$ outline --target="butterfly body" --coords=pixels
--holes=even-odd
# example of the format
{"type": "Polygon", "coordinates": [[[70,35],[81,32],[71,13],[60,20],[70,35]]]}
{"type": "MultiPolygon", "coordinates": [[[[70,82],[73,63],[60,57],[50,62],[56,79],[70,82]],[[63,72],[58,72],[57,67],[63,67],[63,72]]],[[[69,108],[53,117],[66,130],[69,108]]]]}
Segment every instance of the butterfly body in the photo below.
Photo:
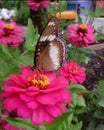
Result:
{"type": "Polygon", "coordinates": [[[34,67],[38,69],[38,70],[45,71],[53,71],[59,69],[66,60],[67,55],[66,52],[67,48],[66,46],[66,42],[63,38],[62,33],[62,29],[61,29],[59,20],[56,18],[52,18],[48,23],[42,33],[37,44],[35,54],[34,63],[34,67]]]}

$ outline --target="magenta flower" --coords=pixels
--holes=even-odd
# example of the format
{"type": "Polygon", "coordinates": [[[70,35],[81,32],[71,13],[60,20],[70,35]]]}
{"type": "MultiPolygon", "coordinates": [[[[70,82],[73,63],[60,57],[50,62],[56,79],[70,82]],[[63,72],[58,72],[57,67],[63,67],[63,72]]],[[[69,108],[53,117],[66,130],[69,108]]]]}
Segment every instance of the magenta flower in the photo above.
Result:
{"type": "Polygon", "coordinates": [[[67,63],[63,64],[65,65],[60,69],[60,74],[64,76],[64,77],[70,81],[72,81],[74,83],[83,83],[85,79],[86,75],[85,71],[83,70],[85,69],[83,69],[76,63],[72,61],[71,60],[69,64],[67,63]]]}
{"type": "Polygon", "coordinates": [[[79,24],[77,25],[73,24],[72,23],[68,29],[68,33],[67,31],[68,35],[67,40],[69,41],[74,45],[79,47],[83,47],[83,46],[87,47],[89,43],[90,44],[93,43],[95,39],[95,35],[93,34],[94,30],[95,29],[91,28],[91,24],[89,23],[87,24],[79,24]]]}
{"type": "Polygon", "coordinates": [[[8,113],[4,113],[3,112],[2,117],[0,121],[0,128],[4,130],[26,130],[23,128],[17,128],[8,123],[8,122],[4,119],[10,115],[8,113]]]}
{"type": "Polygon", "coordinates": [[[27,0],[27,2],[28,6],[32,9],[30,10],[37,11],[38,11],[40,7],[46,8],[47,6],[50,2],[50,0],[27,0]]]}
{"type": "Polygon", "coordinates": [[[8,46],[13,47],[11,48],[17,47],[21,44],[20,43],[24,41],[22,33],[24,31],[18,26],[17,26],[15,22],[13,22],[7,23],[2,20],[0,20],[0,43],[5,45],[8,46]]]}
{"type": "Polygon", "coordinates": [[[22,69],[22,73],[20,74],[11,74],[9,80],[5,82],[6,88],[5,86],[4,92],[2,95],[3,98],[4,96],[4,105],[7,110],[10,111],[16,110],[19,117],[31,119],[32,123],[37,125],[41,125],[44,122],[50,123],[54,121],[54,119],[62,115],[62,111],[67,111],[67,109],[64,104],[69,104],[70,102],[70,91],[64,89],[68,86],[68,81],[63,77],[62,76],[56,77],[56,73],[55,72],[49,73],[44,73],[36,71],[33,71],[29,68],[31,67],[24,67],[23,65],[22,69]]]}

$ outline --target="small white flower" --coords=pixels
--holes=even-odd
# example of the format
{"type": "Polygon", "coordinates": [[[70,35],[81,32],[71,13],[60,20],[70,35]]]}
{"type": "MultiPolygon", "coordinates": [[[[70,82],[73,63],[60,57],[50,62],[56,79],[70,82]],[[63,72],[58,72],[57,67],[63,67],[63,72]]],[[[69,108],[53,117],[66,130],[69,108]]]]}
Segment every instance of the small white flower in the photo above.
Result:
{"type": "Polygon", "coordinates": [[[15,17],[16,15],[16,11],[12,10],[10,11],[9,12],[9,16],[11,17],[15,17]]]}
{"type": "Polygon", "coordinates": [[[10,18],[7,13],[8,10],[4,8],[0,10],[2,11],[0,13],[3,19],[5,20],[9,20],[10,18]]]}
{"type": "Polygon", "coordinates": [[[10,10],[3,8],[1,9],[0,10],[0,19],[8,20],[12,18],[10,17],[15,17],[16,16],[16,12],[14,10],[10,10]]]}

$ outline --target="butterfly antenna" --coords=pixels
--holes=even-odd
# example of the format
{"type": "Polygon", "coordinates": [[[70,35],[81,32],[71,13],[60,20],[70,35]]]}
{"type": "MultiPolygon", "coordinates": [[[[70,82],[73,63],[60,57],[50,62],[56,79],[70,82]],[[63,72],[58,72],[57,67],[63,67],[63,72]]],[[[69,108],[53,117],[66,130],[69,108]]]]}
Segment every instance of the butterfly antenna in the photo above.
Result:
{"type": "Polygon", "coordinates": [[[34,71],[36,68],[36,66],[34,66],[30,68],[32,69],[30,70],[34,71]]]}

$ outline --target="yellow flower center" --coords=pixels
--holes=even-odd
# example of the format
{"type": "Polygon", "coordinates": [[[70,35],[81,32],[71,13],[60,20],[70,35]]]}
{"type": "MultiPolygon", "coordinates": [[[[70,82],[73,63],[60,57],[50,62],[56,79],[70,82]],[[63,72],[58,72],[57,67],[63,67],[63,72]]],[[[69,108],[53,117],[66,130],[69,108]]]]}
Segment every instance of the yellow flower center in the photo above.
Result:
{"type": "Polygon", "coordinates": [[[87,28],[85,24],[81,24],[80,27],[80,29],[85,30],[87,29],[85,28],[87,28]]]}
{"type": "Polygon", "coordinates": [[[14,26],[10,24],[6,24],[5,27],[7,30],[13,30],[14,28],[14,26]]]}
{"type": "Polygon", "coordinates": [[[35,74],[34,75],[27,78],[28,84],[28,86],[32,86],[36,87],[40,89],[46,89],[50,83],[49,79],[46,75],[42,74],[37,74],[39,75],[35,74]]]}
{"type": "Polygon", "coordinates": [[[75,68],[69,67],[69,71],[71,74],[76,75],[78,72],[78,67],[75,68]]]}

